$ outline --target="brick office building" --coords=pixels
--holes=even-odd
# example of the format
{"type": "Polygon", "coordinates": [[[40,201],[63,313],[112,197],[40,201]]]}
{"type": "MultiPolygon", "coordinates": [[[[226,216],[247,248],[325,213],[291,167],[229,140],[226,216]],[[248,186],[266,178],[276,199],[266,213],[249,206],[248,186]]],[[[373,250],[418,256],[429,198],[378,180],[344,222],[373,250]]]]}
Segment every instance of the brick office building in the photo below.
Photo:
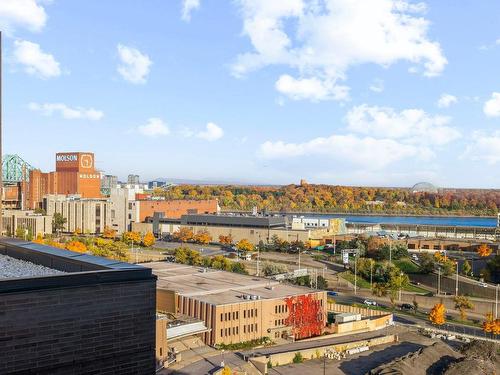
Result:
{"type": "Polygon", "coordinates": [[[94,161],[94,154],[89,152],[65,152],[56,154],[56,171],[46,173],[39,170],[34,170],[30,171],[28,201],[29,208],[33,209],[41,207],[43,197],[48,194],[79,195],[83,198],[101,198],[101,176],[100,172],[96,171],[94,161]]]}
{"type": "Polygon", "coordinates": [[[3,278],[0,271],[0,373],[39,374],[155,374],[156,278],[149,269],[144,267],[13,239],[0,239],[0,255],[31,262],[64,273],[29,277],[22,276],[22,269],[18,277],[3,278]]]}

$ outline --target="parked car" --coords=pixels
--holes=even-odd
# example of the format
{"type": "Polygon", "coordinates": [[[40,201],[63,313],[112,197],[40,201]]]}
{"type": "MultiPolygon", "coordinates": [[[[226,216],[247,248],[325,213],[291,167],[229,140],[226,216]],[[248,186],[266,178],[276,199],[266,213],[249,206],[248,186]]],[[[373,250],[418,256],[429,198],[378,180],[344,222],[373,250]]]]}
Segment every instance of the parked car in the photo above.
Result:
{"type": "Polygon", "coordinates": [[[409,311],[414,309],[414,306],[408,303],[403,303],[402,305],[401,303],[400,309],[402,310],[409,311]]]}
{"type": "Polygon", "coordinates": [[[482,287],[486,287],[484,288],[488,287],[488,284],[484,283],[485,282],[480,282],[478,285],[482,287]]]}
{"type": "Polygon", "coordinates": [[[332,291],[328,291],[327,294],[328,297],[331,297],[338,296],[338,292],[332,291]]]}
{"type": "Polygon", "coordinates": [[[415,254],[413,254],[412,257],[413,260],[418,261],[418,256],[415,254]]]}
{"type": "Polygon", "coordinates": [[[364,300],[364,304],[372,306],[377,306],[377,302],[376,301],[368,300],[364,300]]]}

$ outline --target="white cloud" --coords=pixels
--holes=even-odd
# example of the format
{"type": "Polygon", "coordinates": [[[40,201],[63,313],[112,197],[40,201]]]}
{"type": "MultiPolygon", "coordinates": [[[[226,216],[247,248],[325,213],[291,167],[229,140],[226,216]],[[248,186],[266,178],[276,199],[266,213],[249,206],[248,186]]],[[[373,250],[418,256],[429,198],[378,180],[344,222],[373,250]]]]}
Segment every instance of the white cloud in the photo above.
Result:
{"type": "MultiPolygon", "coordinates": [[[[303,0],[278,1],[256,0],[239,0],[243,17],[243,34],[250,38],[254,51],[239,55],[232,67],[233,75],[240,76],[269,65],[283,65],[296,69],[298,76],[295,83],[314,82],[322,93],[319,97],[337,100],[344,99],[341,95],[332,95],[330,86],[325,94],[325,82],[334,85],[345,78],[350,66],[368,63],[372,63],[387,67],[399,61],[408,61],[415,66],[421,66],[424,75],[429,77],[439,75],[447,63],[439,43],[429,40],[427,34],[429,23],[421,14],[426,8],[421,4],[412,4],[403,0],[328,0],[307,2],[303,0]]],[[[298,98],[319,100],[318,95],[315,91],[297,89],[291,92],[298,98]]]]}
{"type": "Polygon", "coordinates": [[[0,29],[10,34],[18,27],[22,27],[34,32],[40,31],[45,25],[47,18],[44,8],[40,5],[41,1],[31,0],[2,0],[0,3],[0,29]]]}
{"type": "Polygon", "coordinates": [[[159,118],[149,118],[147,124],[142,125],[138,126],[137,130],[143,135],[151,137],[160,136],[165,136],[171,133],[170,132],[168,125],[159,118]]]}
{"type": "Polygon", "coordinates": [[[499,117],[500,115],[500,92],[493,92],[490,99],[486,101],[483,107],[483,111],[487,117],[499,117]]]}
{"type": "Polygon", "coordinates": [[[374,92],[379,93],[384,91],[384,81],[380,79],[375,79],[371,85],[369,87],[370,90],[374,92]]]}
{"type": "Polygon", "coordinates": [[[345,135],[333,135],[329,137],[320,137],[301,143],[288,143],[281,141],[274,142],[268,141],[262,144],[260,148],[259,155],[267,159],[277,159],[304,156],[326,156],[330,158],[360,165],[367,169],[381,169],[399,160],[411,157],[427,160],[433,156],[432,152],[427,148],[408,144],[404,144],[392,139],[378,139],[371,137],[361,137],[351,134],[345,135]]]}
{"type": "Polygon", "coordinates": [[[199,9],[200,5],[200,0],[183,0],[182,3],[182,12],[181,17],[185,22],[189,22],[191,18],[191,13],[195,10],[199,9]]]}
{"type": "Polygon", "coordinates": [[[449,105],[455,104],[459,101],[458,100],[456,96],[449,94],[443,93],[438,100],[437,105],[440,108],[447,108],[451,106],[449,105]]]}
{"type": "Polygon", "coordinates": [[[345,116],[348,134],[335,134],[328,137],[318,137],[304,142],[296,143],[281,141],[267,141],[260,145],[259,156],[268,159],[287,158],[307,156],[325,156],[332,159],[362,166],[364,170],[379,170],[404,159],[414,159],[428,161],[435,157],[436,151],[445,145],[460,137],[460,132],[449,125],[450,121],[449,117],[431,115],[420,109],[406,109],[398,112],[391,108],[385,107],[369,106],[365,104],[352,108],[345,116]]]}
{"type": "Polygon", "coordinates": [[[398,112],[391,108],[386,107],[370,106],[365,104],[351,108],[345,117],[349,130],[358,133],[379,137],[395,139],[401,139],[408,143],[414,144],[417,143],[437,145],[444,145],[460,137],[459,131],[449,125],[451,119],[445,116],[431,115],[420,109],[406,109],[398,112]]]}
{"type": "Polygon", "coordinates": [[[84,119],[93,121],[97,121],[101,119],[105,114],[101,111],[97,110],[93,108],[69,107],[62,103],[44,103],[42,104],[33,102],[29,104],[28,108],[33,111],[41,112],[44,116],[50,116],[55,113],[59,113],[63,118],[72,120],[73,119],[84,119]]]}
{"type": "Polygon", "coordinates": [[[346,100],[349,96],[349,88],[341,85],[336,85],[334,80],[325,80],[323,81],[315,77],[309,78],[296,79],[286,74],[279,77],[275,85],[278,91],[294,100],[310,99],[311,101],[330,100],[328,99],[341,100],[346,100]]]}
{"type": "Polygon", "coordinates": [[[223,137],[224,133],[223,129],[214,123],[210,122],[206,125],[206,130],[197,133],[196,136],[199,138],[204,139],[208,141],[215,141],[223,137]]]}
{"type": "Polygon", "coordinates": [[[472,136],[472,142],[467,146],[465,151],[462,156],[462,158],[469,159],[476,161],[484,161],[491,165],[495,164],[500,162],[500,132],[495,132],[492,134],[487,134],[480,132],[475,132],[472,136]]]}
{"type": "Polygon", "coordinates": [[[39,77],[45,79],[61,75],[60,65],[51,54],[43,52],[38,44],[32,42],[21,40],[16,40],[14,43],[14,48],[13,57],[15,62],[24,66],[24,70],[28,73],[39,77]]]}
{"type": "Polygon", "coordinates": [[[142,53],[137,49],[120,44],[118,44],[117,47],[118,52],[121,63],[118,67],[117,70],[124,79],[135,84],[141,84],[146,83],[146,78],[149,73],[152,62],[148,55],[142,53]]]}

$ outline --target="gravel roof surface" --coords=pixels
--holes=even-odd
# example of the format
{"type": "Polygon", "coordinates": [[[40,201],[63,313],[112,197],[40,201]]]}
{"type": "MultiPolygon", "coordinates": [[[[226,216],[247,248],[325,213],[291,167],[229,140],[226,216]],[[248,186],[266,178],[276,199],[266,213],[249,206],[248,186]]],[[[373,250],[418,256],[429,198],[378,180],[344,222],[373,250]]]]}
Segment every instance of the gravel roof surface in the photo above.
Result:
{"type": "Polygon", "coordinates": [[[46,267],[22,260],[17,259],[12,257],[0,254],[0,279],[11,278],[37,277],[42,276],[47,276],[52,275],[63,274],[64,272],[46,267]]]}

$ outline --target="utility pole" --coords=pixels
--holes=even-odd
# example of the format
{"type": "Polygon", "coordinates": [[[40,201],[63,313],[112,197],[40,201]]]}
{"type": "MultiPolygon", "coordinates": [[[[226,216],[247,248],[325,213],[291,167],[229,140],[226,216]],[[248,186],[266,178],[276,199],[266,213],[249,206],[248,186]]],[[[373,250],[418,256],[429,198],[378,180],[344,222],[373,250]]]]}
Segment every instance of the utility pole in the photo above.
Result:
{"type": "Polygon", "coordinates": [[[373,261],[374,260],[370,259],[370,289],[373,290],[372,280],[373,278],[373,261]]]}
{"type": "Polygon", "coordinates": [[[455,296],[458,296],[459,282],[459,277],[458,264],[458,260],[456,263],[456,279],[455,292],[455,296]]]}
{"type": "Polygon", "coordinates": [[[441,279],[440,281],[441,275],[441,269],[442,268],[438,267],[438,285],[437,294],[440,295],[440,283],[441,279]]]}
{"type": "Polygon", "coordinates": [[[354,268],[355,272],[354,273],[355,277],[354,282],[354,293],[356,296],[357,292],[357,253],[355,253],[354,256],[354,268]]]}
{"type": "Polygon", "coordinates": [[[389,239],[389,248],[390,252],[389,257],[390,257],[389,262],[391,266],[392,264],[392,242],[390,238],[389,239]]]}

